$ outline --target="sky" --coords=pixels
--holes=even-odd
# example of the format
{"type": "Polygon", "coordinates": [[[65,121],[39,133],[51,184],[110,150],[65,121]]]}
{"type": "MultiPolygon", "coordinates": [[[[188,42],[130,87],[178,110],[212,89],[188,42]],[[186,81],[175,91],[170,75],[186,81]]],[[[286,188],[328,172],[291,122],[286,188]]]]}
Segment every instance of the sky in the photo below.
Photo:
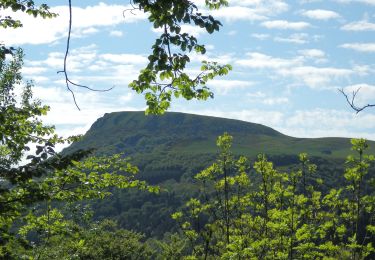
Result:
{"type": "MultiPolygon", "coordinates": [[[[301,137],[360,137],[375,140],[375,108],[369,108],[357,114],[349,107],[339,89],[349,92],[361,88],[356,101],[360,104],[375,103],[375,0],[297,0],[293,1],[273,0],[229,0],[229,6],[216,11],[209,11],[204,8],[204,0],[194,0],[204,13],[209,13],[224,24],[217,33],[210,34],[191,25],[183,25],[183,30],[197,36],[199,42],[205,45],[208,51],[205,55],[191,54],[192,63],[188,69],[193,71],[199,68],[201,60],[209,60],[232,65],[233,69],[227,76],[214,79],[208,85],[216,96],[208,101],[195,101],[173,100],[170,111],[174,111],[222,117],[263,124],[290,136],[301,137]]],[[[57,73],[63,66],[68,24],[68,13],[67,0],[48,1],[53,11],[60,15],[56,18],[45,20],[18,13],[11,15],[22,19],[24,26],[18,29],[0,29],[0,42],[22,47],[26,55],[23,73],[25,79],[34,81],[34,95],[45,104],[50,105],[52,111],[43,119],[46,124],[55,125],[58,133],[66,135],[85,133],[96,119],[108,112],[145,110],[145,98],[129,89],[128,85],[145,65],[153,43],[160,33],[149,23],[145,14],[140,12],[133,14],[124,11],[129,8],[129,1],[83,1],[73,0],[73,28],[68,66],[69,75],[74,82],[98,89],[115,88],[108,92],[93,92],[78,88],[74,89],[81,112],[75,106],[71,95],[66,89],[63,75],[57,73]]],[[[0,10],[1,16],[10,11],[0,10]]]]}

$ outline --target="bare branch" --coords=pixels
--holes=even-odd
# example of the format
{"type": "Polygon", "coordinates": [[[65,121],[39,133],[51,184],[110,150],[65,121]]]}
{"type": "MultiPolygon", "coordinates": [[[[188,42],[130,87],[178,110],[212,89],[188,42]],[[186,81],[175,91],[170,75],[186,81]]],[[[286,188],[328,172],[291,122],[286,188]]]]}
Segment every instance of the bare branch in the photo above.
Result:
{"type": "Polygon", "coordinates": [[[75,83],[71,81],[68,75],[67,64],[67,60],[69,53],[70,46],[70,42],[72,27],[72,7],[71,0],[68,1],[69,5],[69,23],[67,41],[65,54],[64,59],[64,63],[63,70],[56,72],[59,73],[63,73],[65,78],[66,87],[68,91],[72,94],[73,100],[78,110],[80,110],[73,90],[71,89],[71,85],[87,89],[91,91],[102,92],[106,92],[111,90],[115,87],[114,86],[110,88],[102,90],[94,89],[87,86],[75,83]]]}
{"type": "Polygon", "coordinates": [[[361,88],[355,89],[357,90],[352,91],[351,95],[347,94],[343,88],[342,89],[338,89],[339,91],[339,92],[343,94],[347,102],[354,111],[356,111],[357,114],[367,108],[371,107],[375,107],[375,104],[369,104],[361,106],[356,105],[355,102],[356,97],[359,92],[361,88]]]}
{"type": "Polygon", "coordinates": [[[125,14],[126,12],[130,12],[132,15],[136,15],[134,12],[134,11],[142,9],[140,7],[136,7],[133,2],[134,1],[130,0],[129,3],[130,4],[132,8],[125,9],[123,12],[123,17],[126,18],[125,14]]]}

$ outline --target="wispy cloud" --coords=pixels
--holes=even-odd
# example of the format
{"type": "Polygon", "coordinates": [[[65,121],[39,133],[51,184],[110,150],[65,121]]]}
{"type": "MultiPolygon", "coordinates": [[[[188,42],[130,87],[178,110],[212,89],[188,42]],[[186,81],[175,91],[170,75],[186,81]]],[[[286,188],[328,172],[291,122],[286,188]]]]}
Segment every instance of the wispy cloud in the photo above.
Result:
{"type": "Polygon", "coordinates": [[[356,72],[351,69],[330,67],[329,66],[323,67],[313,66],[305,64],[307,55],[308,56],[316,61],[320,59],[324,59],[324,54],[318,50],[312,49],[302,51],[302,55],[288,59],[275,57],[260,53],[248,53],[247,58],[243,59],[237,60],[236,64],[242,67],[263,70],[273,70],[274,73],[267,72],[272,78],[276,75],[282,76],[284,78],[292,79],[298,86],[307,86],[314,89],[328,89],[332,88],[332,83],[343,79],[347,79],[356,72]]]}
{"type": "Polygon", "coordinates": [[[216,92],[222,95],[226,95],[226,94],[230,93],[230,91],[238,90],[246,88],[248,88],[254,85],[254,83],[249,81],[235,80],[222,80],[216,79],[208,82],[208,86],[214,90],[216,92]]]}
{"type": "Polygon", "coordinates": [[[299,50],[298,52],[303,55],[310,58],[324,58],[325,56],[325,55],[324,51],[317,49],[306,49],[302,50],[299,50]]]}
{"type": "Polygon", "coordinates": [[[373,23],[366,21],[362,20],[364,21],[359,21],[353,22],[346,24],[340,28],[343,30],[348,31],[375,31],[375,23],[373,23]]]}
{"type": "Polygon", "coordinates": [[[340,47],[348,49],[350,49],[361,52],[375,52],[375,43],[347,43],[340,45],[340,47]]]}
{"type": "Polygon", "coordinates": [[[302,49],[304,50],[300,50],[297,52],[303,56],[303,57],[307,59],[315,61],[313,62],[315,63],[323,63],[328,61],[326,57],[326,55],[324,51],[317,49],[302,49]]]}
{"type": "Polygon", "coordinates": [[[301,12],[301,16],[302,15],[311,19],[322,20],[326,20],[340,18],[340,15],[337,13],[333,11],[320,9],[316,9],[314,10],[306,10],[301,12]]]}
{"type": "Polygon", "coordinates": [[[238,65],[250,68],[259,69],[278,69],[286,67],[290,67],[295,66],[300,64],[300,60],[298,59],[287,59],[277,58],[261,53],[256,52],[246,53],[247,58],[237,60],[236,63],[238,65]]]}
{"type": "MultiPolygon", "coordinates": [[[[185,24],[181,26],[181,33],[186,33],[196,36],[194,37],[198,37],[203,34],[208,34],[206,30],[202,28],[196,26],[185,24]]],[[[152,26],[151,30],[156,33],[159,34],[164,33],[164,29],[160,28],[153,28],[152,26]]]]}
{"type": "Polygon", "coordinates": [[[305,29],[311,26],[309,23],[305,22],[292,22],[284,20],[275,20],[271,21],[266,21],[261,23],[261,25],[269,29],[273,29],[290,30],[300,30],[305,29]]]}
{"type": "MultiPolygon", "coordinates": [[[[69,16],[68,14],[69,10],[67,6],[57,6],[51,8],[51,11],[59,14],[56,18],[50,19],[35,18],[29,15],[20,12],[10,14],[15,18],[19,19],[23,21],[24,26],[13,30],[0,28],[1,40],[11,45],[34,44],[48,44],[53,43],[67,36],[69,16]]],[[[123,16],[123,11],[131,7],[128,5],[110,5],[103,3],[99,3],[99,4],[83,8],[79,7],[73,7],[72,10],[74,17],[72,32],[72,37],[82,37],[89,34],[93,34],[98,32],[98,27],[112,27],[124,23],[132,23],[143,20],[146,20],[146,15],[140,11],[136,11],[136,15],[123,16]]],[[[8,15],[10,11],[5,10],[4,15],[8,15]]]]}
{"type": "Polygon", "coordinates": [[[268,34],[264,34],[255,33],[251,34],[252,37],[257,39],[260,40],[264,40],[270,37],[270,35],[268,34]]]}
{"type": "Polygon", "coordinates": [[[332,88],[332,82],[337,81],[344,78],[347,78],[355,72],[349,69],[328,67],[301,66],[297,67],[286,69],[282,69],[277,72],[284,77],[293,77],[295,81],[305,84],[311,88],[320,89],[328,89],[332,88]]]}
{"type": "Polygon", "coordinates": [[[285,97],[277,97],[273,98],[267,98],[263,100],[262,101],[263,104],[268,105],[279,105],[289,103],[289,99],[285,97]]]}
{"type": "Polygon", "coordinates": [[[143,55],[133,54],[113,54],[109,53],[107,54],[102,54],[98,57],[106,61],[108,61],[114,63],[125,64],[144,65],[148,62],[148,58],[143,55]]]}
{"type": "Polygon", "coordinates": [[[225,21],[232,22],[240,20],[255,21],[263,20],[267,19],[267,16],[257,11],[256,9],[242,6],[230,6],[228,7],[219,9],[219,10],[212,11],[210,12],[215,18],[220,19],[224,19],[225,21]]]}
{"type": "Polygon", "coordinates": [[[375,0],[334,0],[337,2],[346,4],[353,3],[361,3],[371,5],[375,5],[375,0]]]}
{"type": "Polygon", "coordinates": [[[285,37],[278,36],[273,39],[277,42],[291,43],[298,44],[304,44],[309,42],[309,35],[305,33],[296,33],[285,37]]]}
{"type": "Polygon", "coordinates": [[[123,32],[118,30],[114,30],[110,31],[110,36],[117,37],[122,37],[123,36],[123,32]]]}
{"type": "Polygon", "coordinates": [[[362,83],[360,84],[356,84],[347,86],[343,89],[348,93],[354,92],[358,91],[356,95],[356,96],[355,100],[358,106],[365,105],[369,103],[375,103],[375,85],[371,85],[366,83],[362,83]]]}

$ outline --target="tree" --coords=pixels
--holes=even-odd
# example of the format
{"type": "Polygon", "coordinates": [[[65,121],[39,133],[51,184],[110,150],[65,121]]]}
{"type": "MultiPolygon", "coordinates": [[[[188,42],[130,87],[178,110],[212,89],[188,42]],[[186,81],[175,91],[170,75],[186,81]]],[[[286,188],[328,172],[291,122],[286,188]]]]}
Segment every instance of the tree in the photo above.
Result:
{"type": "MultiPolygon", "coordinates": [[[[43,163],[50,155],[54,154],[54,147],[56,143],[60,143],[66,140],[54,134],[54,128],[43,125],[39,118],[47,112],[49,108],[41,105],[39,101],[32,101],[31,82],[27,83],[20,97],[16,95],[16,86],[22,84],[22,77],[20,73],[22,62],[23,54],[21,50],[17,50],[9,59],[0,59],[0,106],[1,110],[0,123],[0,176],[1,180],[0,187],[0,230],[3,232],[0,240],[0,245],[3,245],[13,238],[9,232],[14,221],[18,217],[23,206],[32,203],[44,196],[38,190],[33,178],[39,177],[49,169],[49,166],[43,163]],[[30,151],[30,144],[36,144],[36,155],[30,155],[31,162],[22,166],[19,166],[25,151],[30,151]]],[[[75,138],[70,138],[68,142],[75,138]]]]}
{"type": "MultiPolygon", "coordinates": [[[[26,236],[31,232],[36,232],[43,243],[48,244],[52,237],[64,231],[69,225],[58,208],[53,207],[52,201],[73,201],[103,197],[111,193],[106,190],[112,186],[123,188],[133,187],[148,188],[145,183],[134,180],[137,169],[119,155],[107,158],[89,158],[79,163],[86,153],[80,152],[65,158],[56,154],[54,148],[55,144],[74,141],[75,137],[64,139],[56,135],[53,127],[44,126],[39,117],[46,114],[49,108],[32,99],[32,82],[27,82],[19,103],[15,90],[16,85],[22,84],[21,68],[23,55],[22,51],[2,44],[0,48],[1,117],[0,170],[1,183],[0,198],[0,227],[2,234],[0,241],[0,256],[5,257],[15,257],[17,251],[11,250],[17,245],[23,247],[31,246],[26,236]],[[19,166],[25,151],[30,151],[30,144],[36,144],[36,152],[28,156],[29,163],[19,166]],[[35,213],[31,207],[42,201],[46,203],[35,213]]],[[[181,32],[181,23],[193,23],[211,33],[218,30],[221,24],[211,16],[205,16],[198,12],[197,6],[190,1],[142,1],[135,0],[132,4],[147,13],[155,28],[163,28],[163,33],[153,46],[153,53],[149,57],[149,64],[130,86],[139,93],[145,93],[149,112],[161,114],[168,108],[173,95],[177,97],[181,96],[187,99],[205,99],[214,96],[205,85],[207,81],[218,75],[224,75],[231,69],[229,65],[221,66],[216,63],[205,62],[201,68],[202,72],[193,79],[183,72],[189,60],[187,53],[194,51],[203,54],[205,50],[204,46],[198,44],[195,37],[181,32]],[[172,44],[182,52],[172,53],[172,44]]],[[[33,0],[0,0],[0,9],[10,9],[15,12],[20,11],[31,15],[52,18],[57,15],[51,12],[47,4],[36,5],[33,0]]],[[[22,26],[22,22],[8,16],[0,18],[0,26],[7,28],[16,28],[22,26]]],[[[210,8],[216,9],[228,3],[224,0],[206,0],[206,5],[210,8]]],[[[65,56],[64,71],[68,89],[71,82],[68,77],[65,56]]],[[[68,56],[72,18],[72,14],[69,23],[69,33],[66,54],[68,56]]],[[[69,0],[70,14],[72,10],[69,0]]]]}
{"type": "Polygon", "coordinates": [[[53,237],[48,247],[38,247],[33,250],[38,254],[40,259],[96,259],[101,260],[108,259],[132,259],[137,260],[150,259],[154,258],[154,252],[147,243],[143,242],[143,236],[137,233],[119,228],[115,222],[109,220],[105,220],[98,223],[89,223],[88,227],[85,228],[77,225],[73,225],[74,232],[53,237]]]}
{"type": "MultiPolygon", "coordinates": [[[[203,62],[201,69],[201,73],[194,77],[189,76],[184,70],[190,61],[188,54],[193,50],[199,54],[203,54],[207,51],[204,46],[199,44],[194,36],[181,32],[181,24],[188,23],[203,28],[209,33],[219,30],[221,23],[210,15],[206,16],[199,12],[198,8],[192,1],[170,0],[149,1],[147,0],[133,0],[134,4],[149,15],[148,18],[155,28],[160,28],[163,32],[152,47],[153,52],[148,58],[150,63],[141,72],[137,79],[130,84],[130,87],[139,93],[145,93],[148,108],[145,113],[152,113],[161,114],[169,108],[172,96],[178,97],[182,97],[188,100],[193,99],[206,99],[213,96],[213,94],[206,85],[207,81],[219,75],[220,76],[227,74],[231,67],[230,65],[221,66],[215,62],[203,62]],[[174,49],[179,50],[174,53],[174,49]]],[[[211,9],[217,9],[229,3],[225,0],[205,0],[207,6],[211,9]]]]}
{"type": "Polygon", "coordinates": [[[121,155],[115,155],[103,158],[91,157],[83,159],[90,151],[82,151],[66,156],[58,155],[54,150],[55,144],[74,141],[78,137],[72,137],[65,139],[55,134],[54,127],[44,125],[39,117],[48,113],[49,107],[41,105],[40,101],[34,100],[31,92],[32,82],[27,82],[22,94],[18,97],[16,87],[23,84],[21,72],[23,54],[21,50],[17,50],[5,59],[0,59],[0,187],[0,258],[19,258],[18,253],[23,251],[15,249],[32,247],[28,236],[32,231],[37,235],[37,244],[48,244],[51,237],[66,232],[69,225],[56,202],[72,202],[106,197],[112,193],[108,190],[113,187],[146,189],[157,192],[157,188],[147,186],[146,183],[135,179],[138,169],[121,155]],[[37,150],[28,155],[25,164],[21,165],[21,161],[24,157],[26,151],[30,151],[34,144],[37,150]]]}
{"type": "Polygon", "coordinates": [[[202,193],[199,197],[190,199],[184,209],[171,215],[180,225],[182,232],[190,242],[190,252],[186,254],[192,259],[340,259],[372,259],[375,251],[372,242],[374,238],[374,202],[373,177],[368,176],[369,166],[375,157],[364,154],[368,144],[363,140],[352,140],[353,148],[359,156],[348,156],[348,167],[343,175],[348,186],[331,190],[325,194],[318,189],[322,183],[320,179],[305,181],[308,175],[314,174],[316,166],[310,162],[306,154],[299,155],[300,163],[298,169],[285,173],[274,169],[272,162],[268,161],[265,155],[259,155],[253,166],[253,171],[248,170],[247,161],[244,157],[234,160],[230,153],[231,137],[225,134],[217,139],[220,151],[219,160],[195,176],[202,183],[202,193]]]}
{"type": "MultiPolygon", "coordinates": [[[[203,61],[200,74],[193,76],[189,75],[185,70],[190,61],[189,53],[193,51],[199,54],[204,54],[206,50],[204,45],[199,44],[196,37],[181,31],[181,24],[193,24],[198,27],[205,29],[209,34],[219,30],[221,23],[210,15],[203,15],[193,1],[187,0],[159,0],[155,1],[143,0],[132,0],[131,3],[134,9],[138,9],[144,11],[155,28],[161,29],[162,33],[152,47],[152,52],[148,57],[149,63],[140,73],[137,79],[128,86],[140,94],[144,94],[147,106],[146,113],[162,114],[167,110],[173,97],[178,98],[205,100],[213,96],[213,92],[206,86],[207,82],[215,77],[227,74],[231,69],[231,65],[220,65],[216,62],[203,61]]],[[[22,11],[35,16],[41,16],[45,18],[51,18],[55,16],[46,4],[38,6],[31,0],[24,1],[20,0],[0,0],[0,9],[10,8],[14,11],[22,11]]],[[[71,0],[68,0],[70,12],[69,29],[63,70],[59,72],[64,74],[67,88],[72,94],[76,105],[74,94],[70,87],[72,85],[93,90],[86,86],[71,81],[68,74],[67,57],[69,52],[71,27],[73,18],[71,4],[71,0]]],[[[0,26],[15,28],[22,26],[21,22],[8,16],[0,19],[0,26]]],[[[210,9],[217,9],[228,4],[227,0],[205,0],[206,6],[210,9]]],[[[10,53],[13,49],[1,46],[1,54],[10,53]]],[[[124,10],[130,12],[133,10],[124,10]]]]}

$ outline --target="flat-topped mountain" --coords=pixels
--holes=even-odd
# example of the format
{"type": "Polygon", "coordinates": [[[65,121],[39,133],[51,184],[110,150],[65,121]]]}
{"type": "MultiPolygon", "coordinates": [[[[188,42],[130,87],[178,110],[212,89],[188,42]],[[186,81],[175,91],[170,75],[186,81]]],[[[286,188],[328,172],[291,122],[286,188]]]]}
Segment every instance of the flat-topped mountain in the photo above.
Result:
{"type": "Polygon", "coordinates": [[[234,138],[233,151],[237,154],[252,156],[261,153],[272,155],[296,155],[302,152],[306,152],[312,156],[318,156],[334,158],[344,158],[350,151],[350,140],[346,138],[294,138],[283,134],[271,128],[258,124],[237,120],[205,116],[171,112],[161,116],[145,115],[143,111],[136,112],[117,112],[106,114],[95,122],[79,143],[73,144],[67,151],[79,149],[95,148],[99,154],[122,152],[127,154],[142,153],[150,153],[164,151],[170,153],[183,154],[188,153],[192,154],[216,153],[216,137],[228,131],[234,138]]]}

